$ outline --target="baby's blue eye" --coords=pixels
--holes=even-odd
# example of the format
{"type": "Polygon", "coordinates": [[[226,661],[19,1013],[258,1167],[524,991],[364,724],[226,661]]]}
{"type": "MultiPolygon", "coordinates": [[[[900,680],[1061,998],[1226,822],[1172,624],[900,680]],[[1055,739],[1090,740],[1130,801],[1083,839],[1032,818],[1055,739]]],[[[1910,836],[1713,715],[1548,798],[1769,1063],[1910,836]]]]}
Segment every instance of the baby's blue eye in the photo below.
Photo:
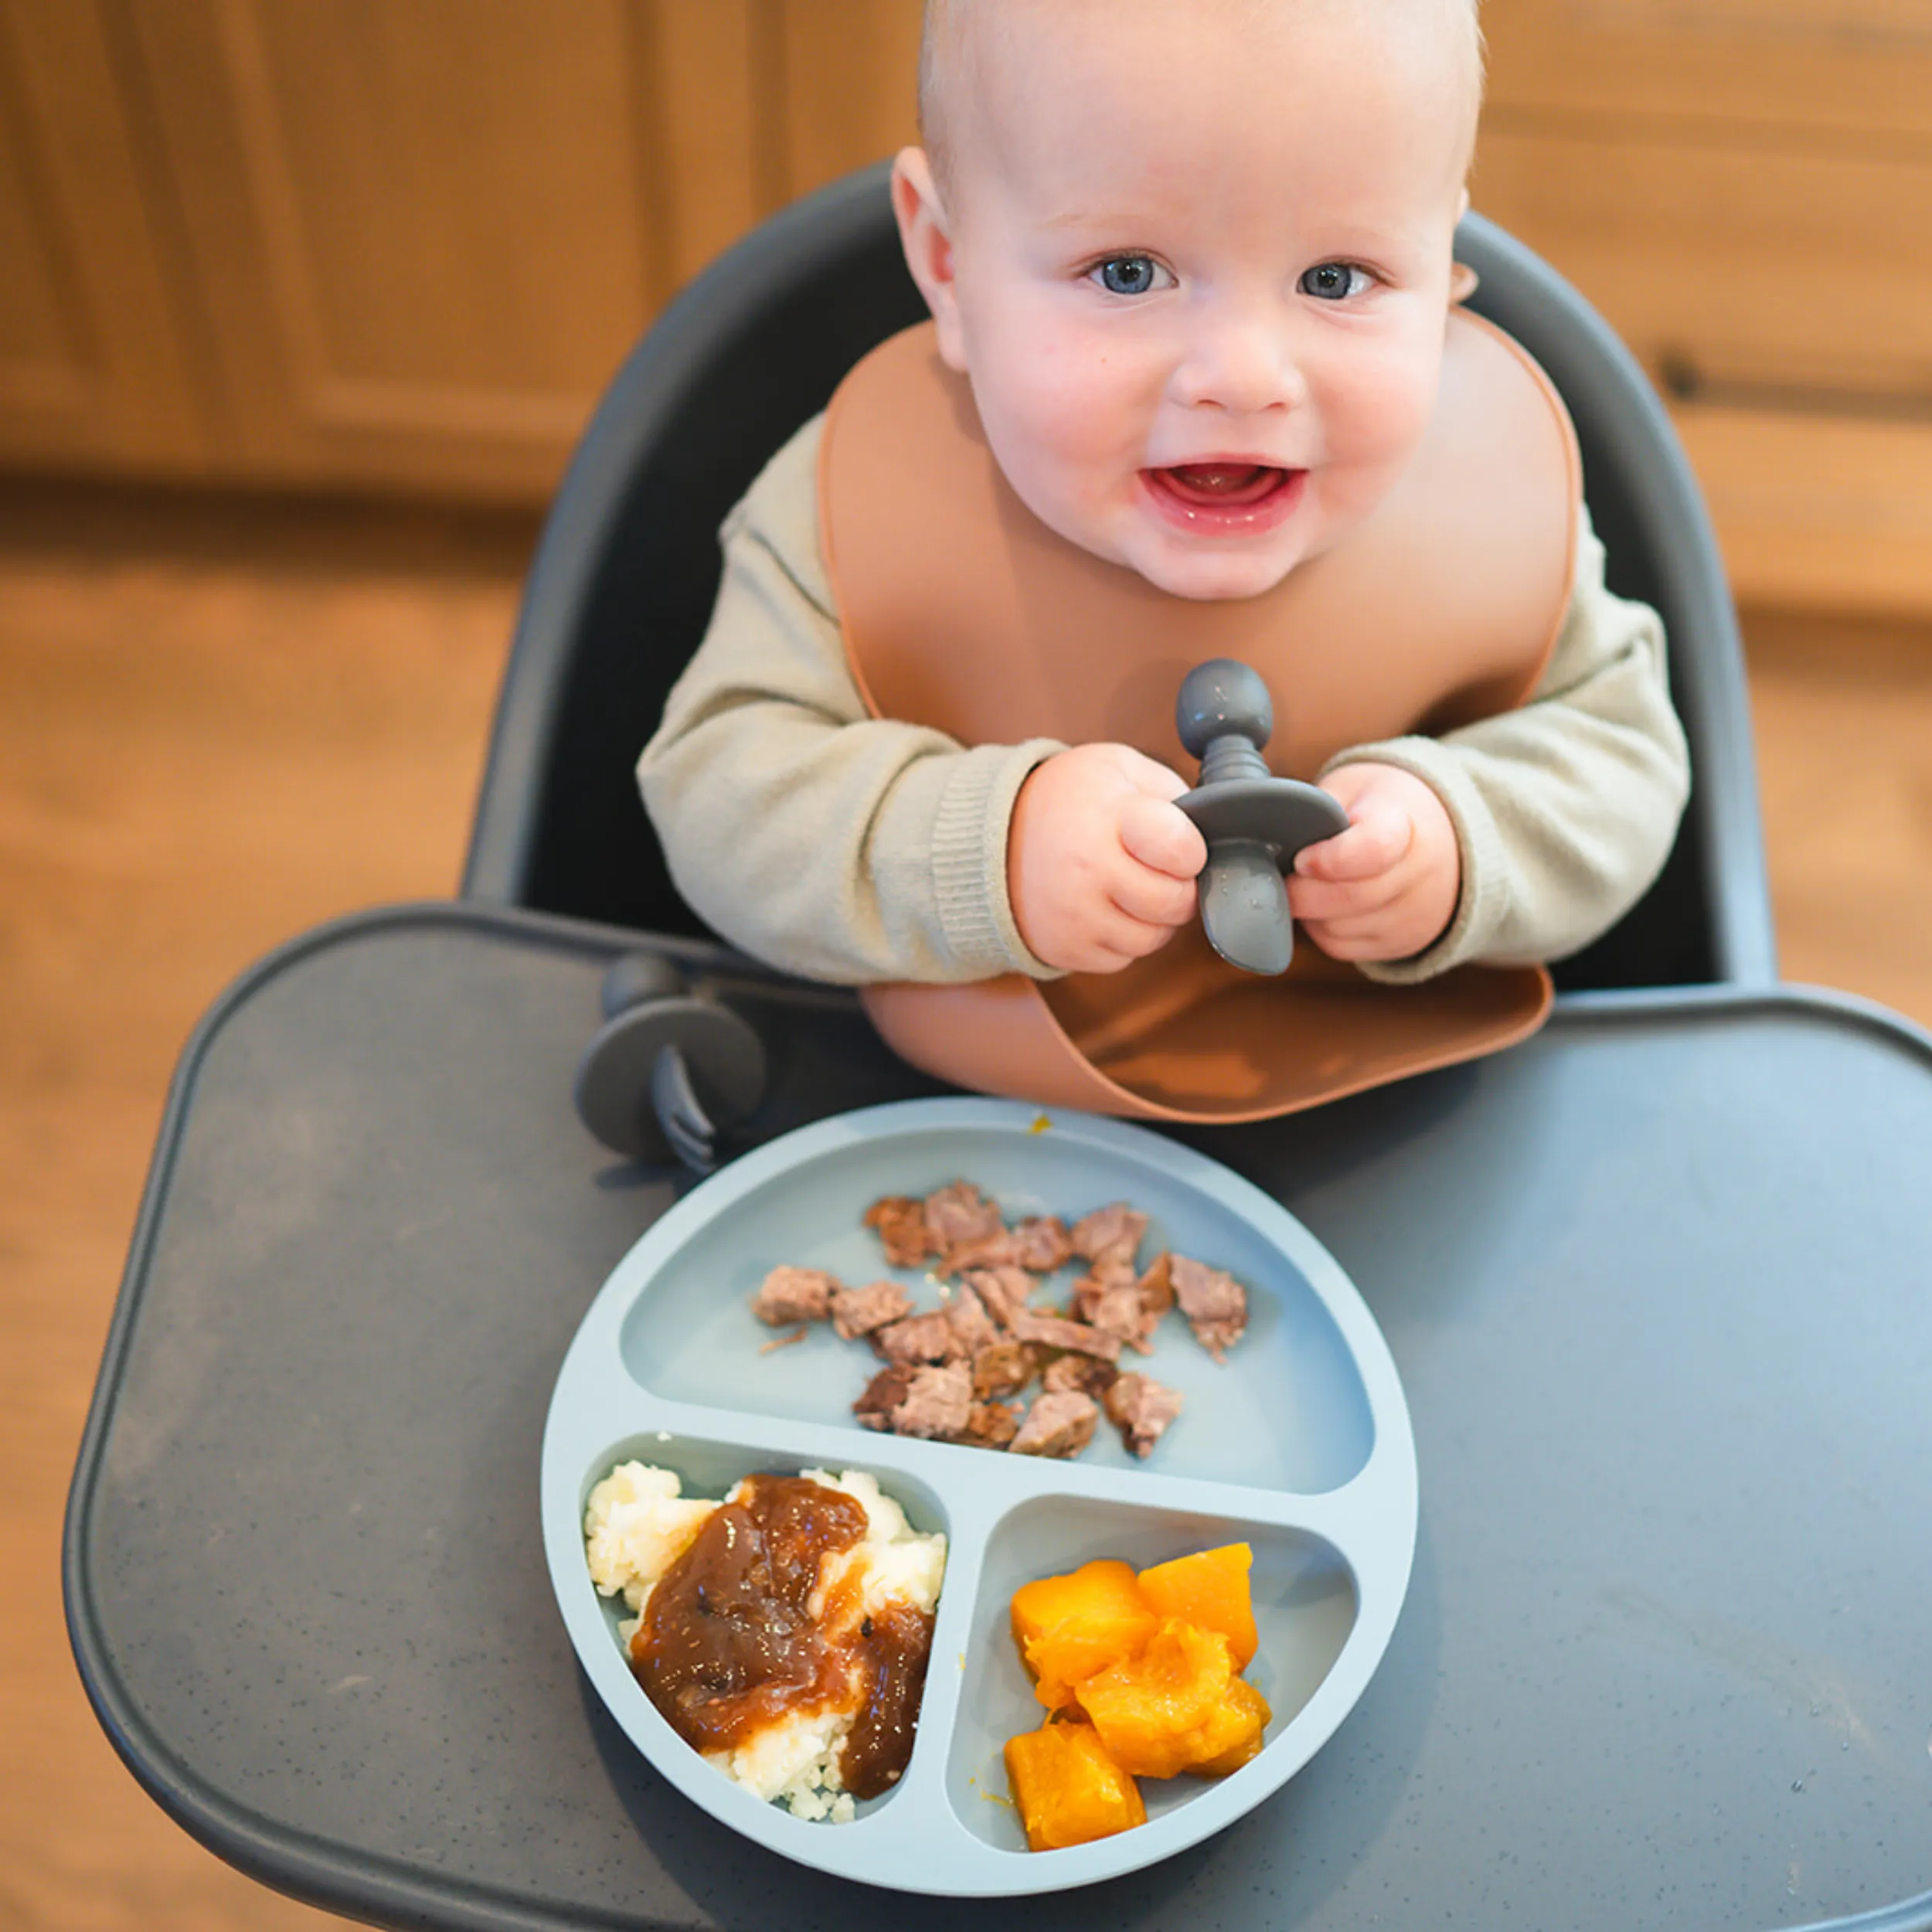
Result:
{"type": "Polygon", "coordinates": [[[1330,262],[1319,264],[1304,272],[1297,284],[1301,292],[1325,301],[1338,301],[1367,290],[1370,280],[1361,270],[1345,263],[1330,262]]]}
{"type": "Polygon", "coordinates": [[[1107,258],[1090,273],[1111,294],[1124,296],[1139,296],[1153,291],[1164,271],[1149,256],[1130,254],[1107,258]]]}

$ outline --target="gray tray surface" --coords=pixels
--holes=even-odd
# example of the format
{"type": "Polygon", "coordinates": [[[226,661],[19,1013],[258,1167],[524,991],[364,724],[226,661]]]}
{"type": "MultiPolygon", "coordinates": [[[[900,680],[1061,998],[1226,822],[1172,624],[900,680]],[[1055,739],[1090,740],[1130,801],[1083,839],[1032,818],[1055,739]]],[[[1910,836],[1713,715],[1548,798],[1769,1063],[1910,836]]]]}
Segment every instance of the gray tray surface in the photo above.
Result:
{"type": "MultiPolygon", "coordinates": [[[[1335,1255],[1386,1336],[1408,1400],[1423,1481],[1414,1575],[1383,1665],[1330,1743],[1270,1801],[1207,1841],[1128,1879],[998,1907],[1002,1925],[1053,1927],[1804,1926],[1876,1910],[1932,1886],[1932,1697],[1923,1607],[1932,1600],[1932,1055],[1923,1036],[1838,1005],[1794,995],[1635,997],[1562,1007],[1543,1036],[1508,1055],[1261,1128],[1184,1137],[1275,1196],[1335,1255]]],[[[66,1548],[70,1623],[82,1673],[110,1735],[146,1786],[199,1837],[265,1880],[383,1925],[849,1928],[903,1921],[905,1900],[801,1869],[719,1825],[649,1768],[581,1675],[556,1608],[539,1536],[538,1450],[558,1367],[597,1288],[681,1186],[611,1162],[574,1121],[569,1085],[618,935],[468,908],[427,907],[348,921],[268,961],[219,1005],[182,1060],[80,1456],[66,1548]]],[[[772,993],[754,1012],[782,1045],[765,1132],[931,1090],[886,1057],[847,1004],[772,993]]],[[[921,1925],[981,1926],[985,1904],[932,1900],[921,1925]]],[[[1932,1897],[1884,1913],[1886,1932],[1932,1928],[1932,1897]]]]}

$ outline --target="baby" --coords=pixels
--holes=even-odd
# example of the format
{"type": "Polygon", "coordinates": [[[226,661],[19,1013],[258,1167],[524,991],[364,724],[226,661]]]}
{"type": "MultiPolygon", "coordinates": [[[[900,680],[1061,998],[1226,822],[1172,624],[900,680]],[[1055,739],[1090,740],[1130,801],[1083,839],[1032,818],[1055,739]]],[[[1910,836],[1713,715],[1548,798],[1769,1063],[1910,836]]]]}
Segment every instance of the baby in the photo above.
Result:
{"type": "MultiPolygon", "coordinates": [[[[967,380],[985,443],[1011,491],[1049,532],[1173,598],[1199,603],[1260,598],[1362,528],[1410,466],[1435,410],[1482,76],[1475,0],[929,0],[920,94],[924,144],[896,158],[892,193],[908,264],[932,311],[939,357],[967,380]]],[[[726,570],[711,628],[639,763],[641,790],[680,892],[715,928],[747,951],[801,975],[848,983],[1115,973],[1157,952],[1194,920],[1203,839],[1173,801],[1190,782],[1142,749],[1114,742],[965,743],[928,724],[871,715],[849,661],[820,519],[818,418],[779,451],[723,528],[726,570]]],[[[1661,628],[1654,612],[1609,594],[1586,514],[1556,642],[1524,704],[1441,731],[1346,745],[1310,772],[1348,811],[1348,829],[1300,853],[1287,889],[1301,929],[1323,952],[1386,981],[1421,981],[1463,964],[1549,961],[1586,945],[1636,901],[1666,857],[1688,789],[1687,753],[1668,698],[1661,628]]],[[[1324,649],[1353,650],[1345,625],[1324,649]]]]}

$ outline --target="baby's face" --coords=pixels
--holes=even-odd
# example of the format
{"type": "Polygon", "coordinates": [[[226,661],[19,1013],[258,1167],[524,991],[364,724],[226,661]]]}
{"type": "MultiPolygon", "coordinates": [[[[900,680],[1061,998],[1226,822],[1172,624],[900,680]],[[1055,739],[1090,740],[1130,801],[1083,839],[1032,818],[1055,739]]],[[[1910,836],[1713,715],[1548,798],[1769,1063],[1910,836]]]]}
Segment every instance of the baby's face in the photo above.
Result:
{"type": "Polygon", "coordinates": [[[1468,138],[1471,73],[1434,0],[1287,0],[1257,5],[1145,0],[1002,0],[948,111],[953,144],[943,206],[917,150],[902,157],[895,189],[910,257],[936,312],[943,355],[968,376],[992,447],[1013,489],[1045,522],[1077,545],[1184,597],[1255,595],[1336,543],[1376,508],[1418,444],[1435,399],[1468,138]],[[920,196],[931,198],[928,233],[917,230],[920,196]]]}

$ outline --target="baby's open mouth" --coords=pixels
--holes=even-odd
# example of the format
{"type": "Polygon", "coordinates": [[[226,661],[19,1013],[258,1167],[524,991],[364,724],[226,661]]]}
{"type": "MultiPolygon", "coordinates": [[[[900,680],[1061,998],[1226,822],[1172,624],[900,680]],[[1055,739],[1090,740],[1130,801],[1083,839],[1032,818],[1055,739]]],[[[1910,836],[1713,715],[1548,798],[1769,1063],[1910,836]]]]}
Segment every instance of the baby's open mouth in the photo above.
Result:
{"type": "Polygon", "coordinates": [[[1154,505],[1168,522],[1199,536],[1240,537],[1259,535],[1281,524],[1291,515],[1300,498],[1307,471],[1239,460],[1206,461],[1148,468],[1141,473],[1154,505]]]}
{"type": "Polygon", "coordinates": [[[1254,464],[1212,463],[1175,466],[1155,472],[1175,494],[1208,507],[1231,508],[1259,502],[1279,488],[1291,472],[1274,467],[1254,464]]]}

